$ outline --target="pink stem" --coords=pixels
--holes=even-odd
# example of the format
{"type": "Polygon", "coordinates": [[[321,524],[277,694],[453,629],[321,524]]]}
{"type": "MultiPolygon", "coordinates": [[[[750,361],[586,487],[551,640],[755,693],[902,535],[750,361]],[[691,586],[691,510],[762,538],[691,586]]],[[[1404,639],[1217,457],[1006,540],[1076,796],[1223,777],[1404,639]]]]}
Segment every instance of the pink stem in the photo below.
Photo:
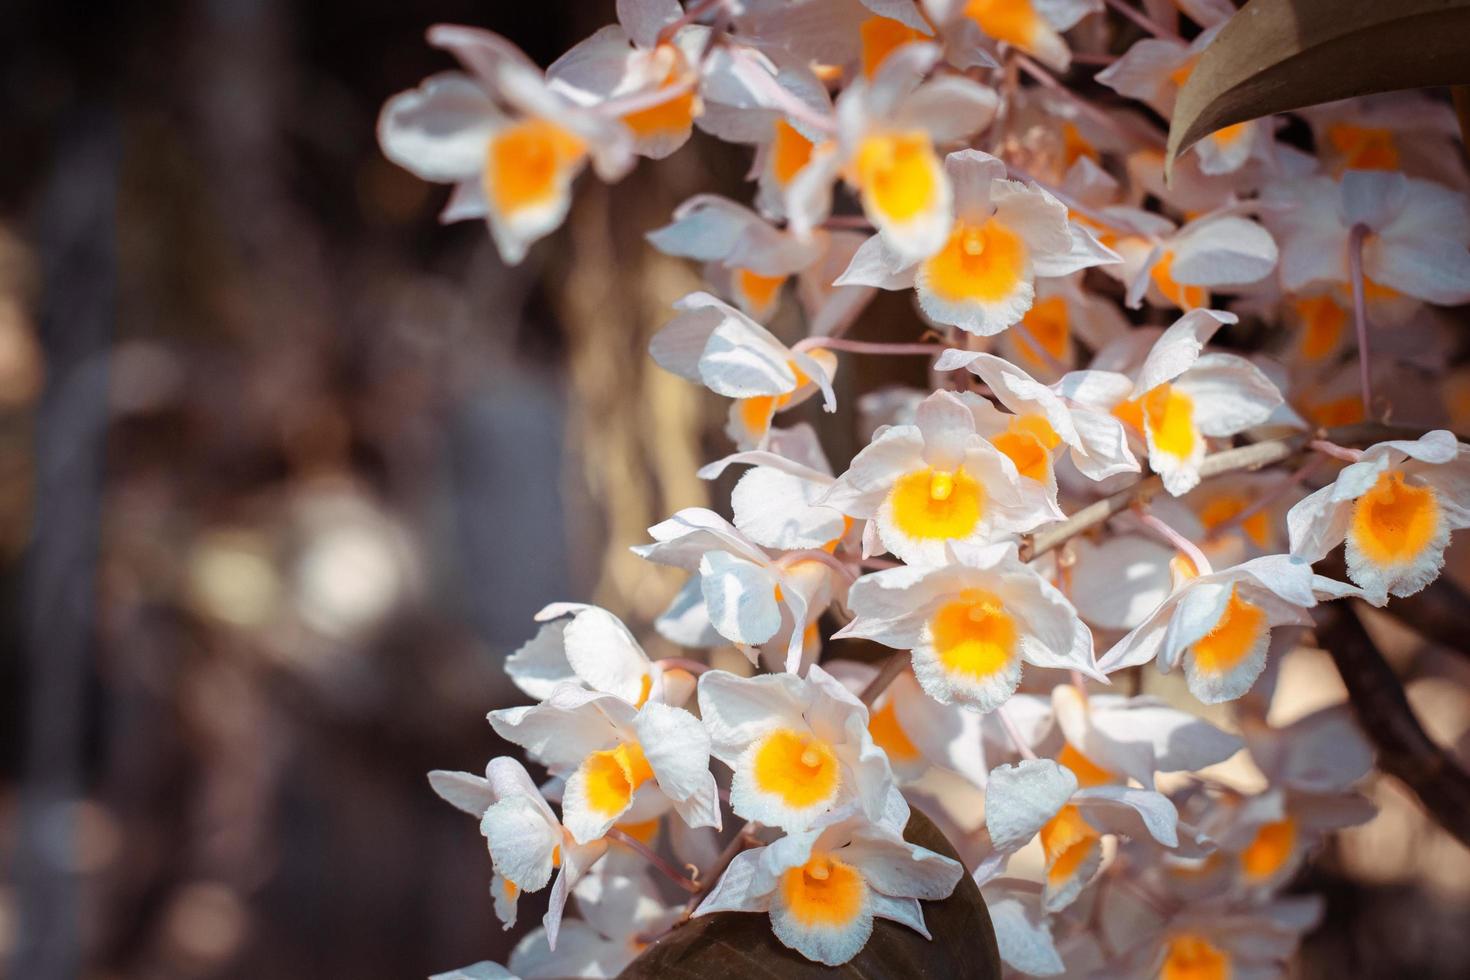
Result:
{"type": "Polygon", "coordinates": [[[1122,0],[1104,0],[1106,5],[1149,33],[1158,38],[1183,43],[1183,38],[1159,24],[1143,13],[1122,0]]]}
{"type": "Polygon", "coordinates": [[[904,563],[892,560],[874,557],[860,559],[862,567],[872,569],[885,569],[899,567],[904,563]]]}
{"type": "Polygon", "coordinates": [[[918,343],[892,343],[868,342],[824,336],[806,338],[793,345],[792,350],[798,352],[819,348],[857,353],[880,355],[921,355],[936,356],[946,349],[943,345],[918,343]]]}
{"type": "Polygon", "coordinates": [[[1372,391],[1365,293],[1365,281],[1363,269],[1363,247],[1365,239],[1372,230],[1360,222],[1351,229],[1348,245],[1348,259],[1353,298],[1356,336],[1358,345],[1361,395],[1365,422],[1372,419],[1372,391]]]}
{"type": "Polygon", "coordinates": [[[1308,448],[1324,455],[1350,463],[1358,462],[1364,456],[1362,451],[1341,446],[1326,440],[1313,440],[1307,444],[1308,448]]]}
{"type": "Polygon", "coordinates": [[[595,111],[602,115],[619,118],[659,106],[691,92],[694,88],[699,76],[693,72],[673,85],[660,87],[605,101],[594,106],[595,111]]]}
{"type": "Polygon", "coordinates": [[[1157,533],[1193,562],[1199,575],[1207,575],[1213,573],[1212,565],[1199,547],[1171,526],[1155,515],[1145,510],[1140,509],[1137,514],[1144,525],[1157,533]]]}
{"type": "Polygon", "coordinates": [[[875,229],[871,222],[863,215],[831,215],[823,223],[823,227],[831,229],[853,229],[873,232],[875,229]]]}
{"type": "Polygon", "coordinates": [[[617,842],[647,860],[656,868],[681,888],[692,893],[697,893],[701,889],[695,882],[676,869],[664,859],[641,842],[620,830],[613,828],[608,831],[606,837],[617,842]]]}
{"type": "Polygon", "coordinates": [[[682,16],[666,25],[659,32],[656,40],[660,43],[667,42],[682,28],[693,23],[713,10],[717,8],[726,6],[727,0],[701,0],[690,6],[682,16]]]}
{"type": "Polygon", "coordinates": [[[1027,745],[1020,732],[1002,704],[995,709],[995,715],[1010,739],[1023,759],[1034,760],[1038,757],[1032,748],[1027,745]]]}

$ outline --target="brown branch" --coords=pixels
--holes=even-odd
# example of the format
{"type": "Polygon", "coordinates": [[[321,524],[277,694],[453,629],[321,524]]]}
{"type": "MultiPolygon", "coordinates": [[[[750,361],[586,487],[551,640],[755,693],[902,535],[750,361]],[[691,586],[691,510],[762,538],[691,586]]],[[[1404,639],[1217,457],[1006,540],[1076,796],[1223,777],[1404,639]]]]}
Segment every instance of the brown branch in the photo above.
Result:
{"type": "Polygon", "coordinates": [[[1445,750],[1429,738],[1413,712],[1401,684],[1360,621],[1352,600],[1322,613],[1327,625],[1318,628],[1319,641],[1330,653],[1347,688],[1351,705],[1362,728],[1377,749],[1379,768],[1402,781],[1415,794],[1429,815],[1463,844],[1470,847],[1470,777],[1445,750]]]}
{"type": "MultiPolygon", "coordinates": [[[[1259,442],[1211,454],[1201,462],[1201,480],[1233,472],[1255,470],[1284,461],[1300,453],[1310,441],[1322,439],[1341,445],[1368,445],[1389,439],[1418,438],[1424,430],[1370,423],[1341,427],[1323,432],[1303,433],[1282,439],[1259,442]]],[[[1144,502],[1163,490],[1161,479],[1154,474],[1083,508],[1064,521],[1037,533],[1022,548],[1022,559],[1031,560],[1059,547],[1071,538],[1105,522],[1137,502],[1144,502]]]]}

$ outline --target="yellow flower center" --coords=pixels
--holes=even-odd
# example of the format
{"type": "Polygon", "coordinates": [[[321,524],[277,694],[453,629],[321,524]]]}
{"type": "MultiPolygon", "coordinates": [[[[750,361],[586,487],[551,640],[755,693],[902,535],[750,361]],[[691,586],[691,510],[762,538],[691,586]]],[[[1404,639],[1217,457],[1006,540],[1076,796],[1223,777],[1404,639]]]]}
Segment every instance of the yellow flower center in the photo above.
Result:
{"type": "Polygon", "coordinates": [[[1021,237],[994,217],[979,225],[957,221],[944,247],[923,264],[923,284],[930,291],[948,301],[994,302],[1008,297],[1026,273],[1027,249],[1021,237]]]}
{"type": "MultiPolygon", "coordinates": [[[[1234,519],[1250,506],[1250,501],[1240,494],[1221,494],[1207,501],[1200,509],[1198,517],[1209,533],[1234,519]]],[[[1247,517],[1241,522],[1240,527],[1258,547],[1266,547],[1270,530],[1269,518],[1265,510],[1259,510],[1247,517]]]]}
{"type": "Polygon", "coordinates": [[[975,589],[964,592],[957,600],[947,603],[936,612],[929,624],[930,638],[939,661],[946,671],[978,679],[991,677],[1008,666],[1016,654],[1018,631],[1016,622],[1005,610],[998,597],[982,590],[975,589]]]}
{"type": "Polygon", "coordinates": [[[633,795],[640,786],[652,777],[653,773],[639,744],[635,742],[625,742],[612,749],[593,753],[581,765],[586,775],[587,801],[590,809],[604,816],[620,813],[630,804],[633,795]]]}
{"type": "Polygon", "coordinates": [[[1034,364],[1050,368],[1052,363],[1040,353],[1044,351],[1057,361],[1065,360],[1070,334],[1070,319],[1065,299],[1060,296],[1051,296],[1037,300],[1022,318],[1020,329],[1013,334],[1017,347],[1022,356],[1034,364]],[[1036,349],[1039,343],[1041,350],[1036,349]]]}
{"type": "Polygon", "coordinates": [[[1099,766],[1069,743],[1066,743],[1057,757],[1057,762],[1072,771],[1076,777],[1079,785],[1084,788],[1115,783],[1119,778],[1113,773],[1099,766]]]}
{"type": "Polygon", "coordinates": [[[779,186],[785,187],[809,162],[814,148],[811,142],[783,118],[776,120],[770,152],[771,171],[779,186]]]}
{"type": "Polygon", "coordinates": [[[1206,673],[1223,674],[1234,668],[1251,652],[1267,629],[1265,611],[1240,597],[1238,587],[1233,587],[1224,612],[1211,631],[1195,643],[1192,648],[1196,668],[1206,673]]]}
{"type": "Polygon", "coordinates": [[[1198,437],[1193,422],[1194,407],[1192,399],[1168,383],[1157,386],[1138,398],[1120,403],[1112,409],[1115,416],[1141,433],[1146,431],[1152,438],[1153,447],[1159,451],[1180,458],[1187,458],[1193,451],[1198,437]]]}
{"type": "Polygon", "coordinates": [[[810,735],[804,735],[789,729],[779,729],[765,736],[759,744],[753,760],[754,782],[759,790],[777,797],[788,806],[801,809],[830,799],[836,794],[840,780],[838,761],[831,747],[826,743],[810,735]]]}
{"type": "Polygon", "coordinates": [[[829,855],[814,853],[803,867],[792,868],[783,873],[780,886],[783,902],[798,922],[806,926],[841,927],[850,923],[861,913],[868,885],[856,868],[829,855]]]}
{"type": "Polygon", "coordinates": [[[992,38],[1023,48],[1029,48],[1034,42],[1040,25],[1039,20],[1030,0],[968,0],[964,9],[964,14],[979,25],[983,32],[992,38]]]}
{"type": "Polygon", "coordinates": [[[973,532],[982,515],[985,497],[984,488],[960,467],[953,471],[926,469],[910,473],[899,478],[890,494],[892,517],[899,530],[909,537],[923,539],[953,539],[966,537],[973,532]]]}
{"type": "Polygon", "coordinates": [[[859,26],[862,70],[866,77],[871,78],[876,74],[883,61],[896,49],[905,44],[924,39],[924,35],[917,30],[891,18],[874,16],[866,19],[859,26]]]}
{"type": "Polygon", "coordinates": [[[1209,293],[1204,287],[1196,285],[1184,285],[1174,279],[1172,274],[1173,252],[1165,251],[1153,266],[1151,272],[1151,278],[1164,297],[1185,311],[1206,306],[1209,300],[1209,293]]]}
{"type": "Polygon", "coordinates": [[[1099,845],[1100,834],[1083,819],[1077,807],[1068,803],[1042,827],[1039,835],[1045,857],[1048,883],[1055,887],[1071,878],[1099,845]]]}
{"type": "Polygon", "coordinates": [[[743,301],[750,309],[763,310],[769,308],[787,277],[784,275],[766,276],[747,269],[737,269],[734,279],[735,287],[743,301]]]}
{"type": "Polygon", "coordinates": [[[920,753],[901,725],[893,701],[889,700],[880,708],[872,712],[868,728],[874,743],[892,758],[901,761],[911,761],[917,758],[920,753]]]}
{"type": "Polygon", "coordinates": [[[1300,344],[1302,356],[1308,360],[1315,361],[1327,356],[1335,350],[1347,324],[1347,311],[1327,295],[1294,300],[1292,306],[1301,323],[1302,329],[1300,344]]]}
{"type": "Polygon", "coordinates": [[[1377,564],[1397,564],[1411,561],[1418,557],[1435,536],[1440,520],[1440,508],[1434,489],[1406,483],[1402,472],[1384,471],[1370,490],[1356,501],[1353,510],[1351,532],[1354,542],[1367,559],[1377,564]]]}
{"type": "Polygon", "coordinates": [[[1172,938],[1169,943],[1165,961],[1160,973],[1160,980],[1228,980],[1230,973],[1230,960],[1227,954],[1201,936],[1193,934],[1181,934],[1172,938]]]}
{"type": "Polygon", "coordinates": [[[560,191],[567,170],[581,162],[586,153],[586,145],[580,137],[546,120],[532,118],[515,123],[501,130],[491,137],[483,179],[485,192],[498,213],[508,215],[552,201],[560,191]]]}
{"type": "MultiPolygon", "coordinates": [[[[622,120],[639,138],[681,132],[690,127],[698,109],[694,87],[689,90],[655,105],[623,115],[622,120]]],[[[682,52],[671,43],[663,43],[655,50],[654,58],[667,66],[659,87],[664,90],[680,83],[688,73],[689,66],[682,52]]]]}
{"type": "Polygon", "coordinates": [[[1327,138],[1334,150],[1341,155],[1346,169],[1367,170],[1395,170],[1399,168],[1399,155],[1393,131],[1383,128],[1360,127],[1345,123],[1337,123],[1328,127],[1327,138]]]}
{"type": "Polygon", "coordinates": [[[1255,881],[1268,880],[1285,865],[1292,855],[1297,836],[1295,820],[1288,817],[1280,821],[1265,824],[1261,827],[1252,841],[1240,855],[1242,870],[1246,878],[1255,881]]]}
{"type": "Polygon", "coordinates": [[[922,129],[908,132],[878,134],[867,137],[859,147],[856,157],[856,182],[861,189],[865,210],[874,218],[901,223],[915,218],[933,205],[939,191],[942,171],[928,133],[922,129]]]}

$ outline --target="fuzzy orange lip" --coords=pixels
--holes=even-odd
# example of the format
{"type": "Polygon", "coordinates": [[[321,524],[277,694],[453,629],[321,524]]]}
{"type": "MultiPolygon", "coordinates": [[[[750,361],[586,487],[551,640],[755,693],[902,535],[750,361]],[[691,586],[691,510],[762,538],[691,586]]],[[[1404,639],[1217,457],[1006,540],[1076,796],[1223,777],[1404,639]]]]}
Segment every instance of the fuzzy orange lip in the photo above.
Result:
{"type": "Polygon", "coordinates": [[[897,481],[890,495],[892,518],[898,529],[907,536],[919,539],[955,539],[968,537],[980,522],[985,500],[984,488],[961,467],[953,471],[926,469],[906,474],[897,481]]]}
{"type": "Polygon", "coordinates": [[[1377,564],[1394,565],[1412,561],[1421,555],[1435,536],[1440,524],[1440,507],[1433,488],[1406,483],[1402,472],[1386,471],[1378,477],[1374,486],[1355,502],[1350,532],[1356,545],[1367,559],[1377,564]]]}
{"type": "Polygon", "coordinates": [[[1026,275],[1027,249],[1020,236],[996,218],[991,218],[980,224],[956,222],[946,243],[940,251],[924,262],[924,284],[927,289],[943,299],[953,302],[971,301],[984,303],[1002,300],[1009,296],[1026,275]]]}
{"type": "Polygon", "coordinates": [[[1047,879],[1051,886],[1056,887],[1072,877],[1099,845],[1100,834],[1083,819],[1076,805],[1068,804],[1043,826],[1040,832],[1040,838],[1046,859],[1047,879]]]}
{"type": "Polygon", "coordinates": [[[808,164],[815,146],[782,117],[776,121],[770,150],[771,172],[779,186],[785,187],[808,164]]]}
{"type": "Polygon", "coordinates": [[[999,597],[979,589],[971,589],[939,608],[929,623],[930,639],[940,662],[949,672],[976,679],[991,678],[1006,668],[1015,658],[1019,631],[1015,619],[1008,613],[999,597]]]}
{"type": "Polygon", "coordinates": [[[1238,666],[1254,648],[1268,627],[1265,612],[1259,607],[1240,597],[1238,587],[1233,587],[1224,612],[1212,630],[1194,644],[1192,650],[1196,668],[1206,673],[1224,674],[1238,666]]]}
{"type": "Polygon", "coordinates": [[[531,118],[515,123],[499,131],[491,137],[484,175],[485,192],[499,214],[509,215],[549,203],[561,192],[568,170],[582,161],[587,151],[585,142],[575,134],[547,120],[531,118]]]}
{"type": "Polygon", "coordinates": [[[1297,837],[1296,823],[1289,816],[1280,821],[1265,824],[1260,827],[1255,837],[1240,855],[1242,873],[1251,881],[1263,881],[1269,879],[1282,869],[1293,854],[1297,837]]]}
{"type": "Polygon", "coordinates": [[[1193,934],[1180,934],[1171,939],[1160,975],[1160,980],[1227,980],[1230,975],[1230,960],[1227,954],[1201,936],[1193,934]]]}
{"type": "Polygon", "coordinates": [[[837,791],[840,780],[840,773],[836,755],[828,744],[810,735],[805,735],[789,729],[780,729],[766,735],[757,748],[753,762],[754,783],[761,791],[775,796],[788,806],[798,808],[813,806],[831,798],[837,791]]]}
{"type": "Polygon", "coordinates": [[[642,749],[636,742],[624,742],[613,749],[596,752],[589,756],[582,766],[586,776],[586,797],[589,808],[601,816],[612,816],[626,809],[637,789],[653,775],[642,749]]]}
{"type": "Polygon", "coordinates": [[[855,163],[856,180],[862,192],[865,207],[876,219],[900,223],[912,220],[931,208],[938,198],[942,172],[929,135],[923,129],[907,132],[875,134],[864,139],[857,152],[855,163]]]}
{"type": "Polygon", "coordinates": [[[781,891],[783,902],[793,917],[804,926],[833,928],[847,925],[857,918],[862,909],[867,890],[867,883],[855,867],[826,854],[814,854],[802,867],[788,869],[781,877],[781,891]]]}

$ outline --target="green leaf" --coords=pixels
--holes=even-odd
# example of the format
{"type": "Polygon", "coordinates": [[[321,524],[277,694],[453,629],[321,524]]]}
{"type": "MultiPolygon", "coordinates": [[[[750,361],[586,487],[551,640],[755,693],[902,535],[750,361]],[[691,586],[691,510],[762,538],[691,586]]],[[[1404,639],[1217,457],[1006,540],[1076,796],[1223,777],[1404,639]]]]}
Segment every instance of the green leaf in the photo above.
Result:
{"type": "MultiPolygon", "coordinates": [[[[690,920],[644,951],[620,976],[622,980],[747,980],[762,978],[828,979],[836,977],[862,977],[877,980],[909,980],[913,978],[988,980],[1002,976],[995,936],[977,885],[965,874],[951,896],[943,901],[922,902],[932,941],[897,923],[879,919],[865,948],[851,962],[835,968],[813,963],[781,944],[772,933],[768,914],[719,913],[690,920]]],[[[905,830],[905,839],[958,860],[955,849],[927,817],[915,809],[905,830]]]]}
{"type": "Polygon", "coordinates": [[[1283,111],[1377,92],[1470,83],[1470,0],[1250,0],[1206,48],[1178,97],[1168,139],[1166,160],[1170,170],[1177,155],[1208,134],[1226,126],[1283,111]]]}

